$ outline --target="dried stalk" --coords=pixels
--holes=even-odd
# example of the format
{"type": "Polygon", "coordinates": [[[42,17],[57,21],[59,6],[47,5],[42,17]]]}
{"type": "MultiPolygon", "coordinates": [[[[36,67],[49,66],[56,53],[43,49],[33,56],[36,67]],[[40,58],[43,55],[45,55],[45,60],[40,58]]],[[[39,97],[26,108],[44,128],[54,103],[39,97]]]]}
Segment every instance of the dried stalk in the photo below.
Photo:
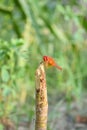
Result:
{"type": "Polygon", "coordinates": [[[40,64],[37,70],[36,71],[36,119],[35,126],[35,130],[46,130],[47,128],[47,120],[48,106],[47,94],[46,79],[45,71],[43,62],[41,63],[40,64]]]}

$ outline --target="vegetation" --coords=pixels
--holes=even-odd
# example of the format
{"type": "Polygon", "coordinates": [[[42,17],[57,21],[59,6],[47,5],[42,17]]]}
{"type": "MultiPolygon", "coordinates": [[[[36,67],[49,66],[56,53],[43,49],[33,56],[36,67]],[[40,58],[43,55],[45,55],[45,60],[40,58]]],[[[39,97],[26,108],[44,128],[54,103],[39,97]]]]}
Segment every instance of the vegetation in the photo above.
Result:
{"type": "MultiPolygon", "coordinates": [[[[87,10],[86,8],[87,0],[80,1],[72,0],[71,1],[65,0],[43,0],[45,1],[31,0],[0,0],[0,59],[0,117],[8,117],[18,123],[20,116],[25,115],[28,121],[34,120],[35,94],[35,72],[38,65],[41,60],[42,62],[42,55],[48,55],[54,57],[60,66],[62,66],[63,70],[61,73],[54,68],[47,70],[47,83],[48,91],[49,107],[54,105],[55,106],[57,105],[59,100],[62,94],[62,99],[66,99],[69,104],[72,100],[72,96],[76,100],[80,100],[83,90],[86,90],[87,80],[86,82],[87,74],[87,66],[86,68],[87,62],[86,58],[87,56],[87,37],[86,39],[87,31],[87,18],[86,14],[87,10]]],[[[54,115],[54,110],[51,114],[54,115]]]]}

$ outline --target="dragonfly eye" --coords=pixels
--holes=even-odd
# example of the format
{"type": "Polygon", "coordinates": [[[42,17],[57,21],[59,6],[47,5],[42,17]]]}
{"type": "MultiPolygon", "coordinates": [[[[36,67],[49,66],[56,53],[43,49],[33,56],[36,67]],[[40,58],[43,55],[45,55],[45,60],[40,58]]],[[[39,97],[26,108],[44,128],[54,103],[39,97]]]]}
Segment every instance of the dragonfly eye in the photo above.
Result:
{"type": "Polygon", "coordinates": [[[47,56],[43,56],[43,60],[46,61],[48,60],[47,56]]]}

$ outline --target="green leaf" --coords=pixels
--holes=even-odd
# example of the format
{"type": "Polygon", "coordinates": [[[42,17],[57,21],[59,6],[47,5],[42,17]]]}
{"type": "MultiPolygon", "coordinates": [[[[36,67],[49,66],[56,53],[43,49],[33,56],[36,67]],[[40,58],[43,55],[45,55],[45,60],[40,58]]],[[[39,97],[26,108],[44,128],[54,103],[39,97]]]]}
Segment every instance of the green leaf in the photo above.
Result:
{"type": "Polygon", "coordinates": [[[11,90],[12,89],[8,88],[8,85],[3,91],[3,96],[6,97],[10,94],[11,94],[11,90]]]}
{"type": "Polygon", "coordinates": [[[9,73],[6,67],[2,67],[1,70],[1,77],[3,82],[8,82],[9,78],[10,78],[9,73]]]}
{"type": "Polygon", "coordinates": [[[12,94],[12,89],[11,91],[12,88],[6,84],[2,84],[1,87],[3,90],[2,94],[4,98],[5,97],[6,97],[10,94],[12,94]]]}

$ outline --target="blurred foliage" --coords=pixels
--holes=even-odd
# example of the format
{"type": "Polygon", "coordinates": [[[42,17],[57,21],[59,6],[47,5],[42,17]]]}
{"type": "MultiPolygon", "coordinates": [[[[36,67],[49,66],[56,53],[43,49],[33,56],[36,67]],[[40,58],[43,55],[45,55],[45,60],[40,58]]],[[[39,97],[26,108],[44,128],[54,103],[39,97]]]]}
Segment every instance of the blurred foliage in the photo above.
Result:
{"type": "Polygon", "coordinates": [[[0,44],[0,116],[13,116],[17,117],[17,115],[23,114],[27,114],[30,119],[32,119],[34,112],[34,96],[35,90],[34,92],[35,86],[35,71],[39,63],[42,59],[42,55],[49,55],[55,58],[58,64],[62,66],[63,70],[62,72],[58,72],[55,68],[49,69],[47,71],[47,80],[48,94],[49,102],[51,105],[58,103],[61,92],[63,94],[62,98],[66,98],[68,101],[72,101],[72,96],[75,100],[80,98],[83,88],[86,89],[87,81],[87,62],[86,58],[87,54],[87,18],[86,14],[87,10],[87,0],[70,0],[72,1],[64,0],[46,0],[42,1],[34,0],[11,0],[13,1],[7,0],[0,0],[0,32],[1,30],[0,39],[1,37],[0,44]]]}

